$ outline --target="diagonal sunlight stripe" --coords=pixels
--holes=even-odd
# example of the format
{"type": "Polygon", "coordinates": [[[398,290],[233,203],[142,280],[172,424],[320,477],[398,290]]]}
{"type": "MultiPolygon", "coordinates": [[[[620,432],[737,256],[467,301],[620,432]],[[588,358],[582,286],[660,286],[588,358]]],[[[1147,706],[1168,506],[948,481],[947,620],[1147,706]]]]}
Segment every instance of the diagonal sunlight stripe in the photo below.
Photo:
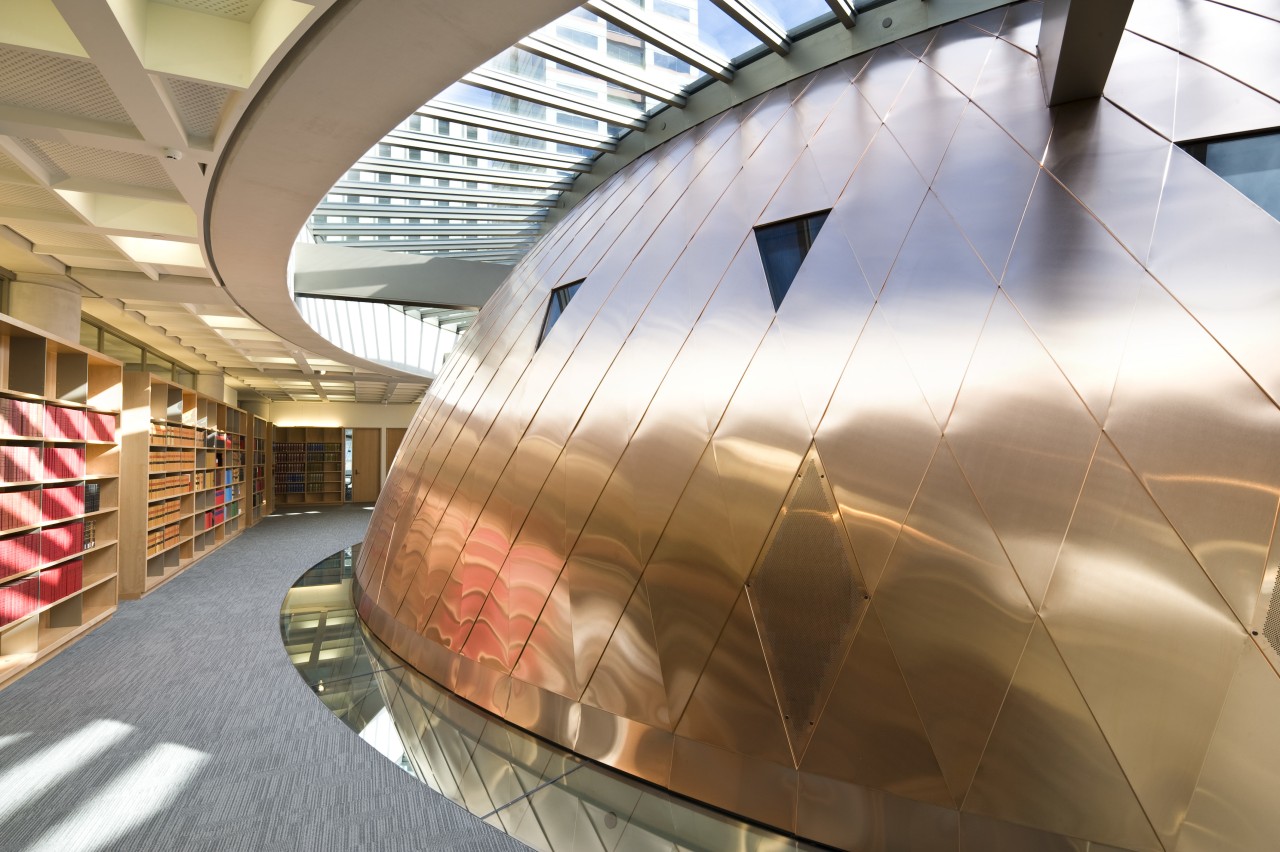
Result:
{"type": "Polygon", "coordinates": [[[93,852],[111,844],[161,810],[171,805],[209,757],[206,753],[166,742],[152,748],[123,772],[108,781],[100,790],[28,847],[29,852],[93,852]]]}
{"type": "Polygon", "coordinates": [[[16,743],[24,739],[30,735],[28,731],[23,733],[13,734],[0,736],[0,749],[3,749],[8,746],[16,743]]]}
{"type": "Polygon", "coordinates": [[[0,774],[0,787],[5,793],[0,799],[0,824],[31,801],[35,800],[60,781],[127,736],[134,729],[129,725],[111,720],[98,720],[77,732],[38,752],[0,774]]]}

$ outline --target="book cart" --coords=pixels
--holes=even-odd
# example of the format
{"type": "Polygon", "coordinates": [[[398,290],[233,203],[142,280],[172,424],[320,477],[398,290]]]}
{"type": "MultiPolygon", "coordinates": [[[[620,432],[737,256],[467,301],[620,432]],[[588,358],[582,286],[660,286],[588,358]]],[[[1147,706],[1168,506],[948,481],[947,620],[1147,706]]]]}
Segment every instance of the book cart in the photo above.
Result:
{"type": "Polygon", "coordinates": [[[296,505],[331,505],[345,502],[344,430],[340,427],[289,426],[275,428],[273,448],[274,476],[274,503],[277,511],[296,505]]]}
{"type": "Polygon", "coordinates": [[[0,686],[21,675],[108,619],[117,609],[119,550],[117,541],[120,458],[117,433],[121,404],[121,362],[0,314],[0,686]]]}
{"type": "Polygon", "coordinates": [[[127,486],[121,502],[122,548],[120,595],[126,598],[139,598],[240,533],[255,520],[247,508],[249,500],[248,481],[251,415],[226,403],[147,373],[125,373],[122,454],[123,476],[127,486]]]}

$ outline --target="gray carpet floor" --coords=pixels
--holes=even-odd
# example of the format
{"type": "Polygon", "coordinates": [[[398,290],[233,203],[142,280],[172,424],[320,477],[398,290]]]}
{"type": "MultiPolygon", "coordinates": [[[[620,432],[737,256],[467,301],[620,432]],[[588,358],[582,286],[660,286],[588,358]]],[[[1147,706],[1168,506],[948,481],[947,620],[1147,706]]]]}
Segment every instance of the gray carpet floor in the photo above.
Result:
{"type": "Polygon", "coordinates": [[[125,601],[113,619],[69,649],[0,692],[0,851],[95,852],[102,850],[389,850],[524,850],[524,846],[436,794],[374,751],[321,704],[293,669],[279,640],[278,609],[288,588],[307,567],[364,537],[370,511],[350,506],[264,520],[141,601],[125,601]]]}

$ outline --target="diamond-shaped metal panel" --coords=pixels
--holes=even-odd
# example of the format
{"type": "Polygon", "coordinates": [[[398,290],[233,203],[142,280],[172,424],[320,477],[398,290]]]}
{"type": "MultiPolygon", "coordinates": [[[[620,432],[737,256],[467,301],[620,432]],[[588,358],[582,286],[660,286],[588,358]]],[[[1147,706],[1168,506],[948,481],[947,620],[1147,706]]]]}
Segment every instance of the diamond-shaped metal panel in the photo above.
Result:
{"type": "Polygon", "coordinates": [[[812,450],[802,465],[760,559],[746,585],[794,754],[803,756],[868,600],[819,457],[812,450]]]}
{"type": "Polygon", "coordinates": [[[1043,625],[1036,622],[988,742],[981,767],[965,804],[965,810],[1018,822],[1034,814],[1034,823],[1063,835],[1084,835],[1126,849],[1160,849],[1160,844],[1129,783],[1043,625]],[[1052,763],[1053,771],[1042,771],[1046,760],[1052,763]]]}

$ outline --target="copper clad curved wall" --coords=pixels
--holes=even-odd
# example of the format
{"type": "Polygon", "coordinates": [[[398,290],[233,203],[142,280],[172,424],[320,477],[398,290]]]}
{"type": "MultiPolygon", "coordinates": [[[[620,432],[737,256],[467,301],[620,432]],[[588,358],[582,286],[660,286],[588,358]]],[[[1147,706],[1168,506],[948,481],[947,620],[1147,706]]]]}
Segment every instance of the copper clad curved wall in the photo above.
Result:
{"type": "Polygon", "coordinates": [[[1263,628],[1274,582],[1273,534],[1280,491],[1280,225],[1170,141],[1278,124],[1280,23],[1217,3],[1138,3],[1104,100],[1047,111],[1034,56],[1039,5],[1004,8],[847,60],[727,112],[631,163],[571,212],[514,271],[489,304],[421,408],[378,504],[358,570],[360,612],[377,634],[422,671],[477,704],[592,758],[709,803],[835,846],[860,849],[1172,849],[1268,848],[1280,834],[1277,658],[1263,628]],[[752,227],[826,207],[833,209],[781,308],[773,310],[752,227]],[[537,343],[551,288],[586,280],[540,349],[537,343]]]}

